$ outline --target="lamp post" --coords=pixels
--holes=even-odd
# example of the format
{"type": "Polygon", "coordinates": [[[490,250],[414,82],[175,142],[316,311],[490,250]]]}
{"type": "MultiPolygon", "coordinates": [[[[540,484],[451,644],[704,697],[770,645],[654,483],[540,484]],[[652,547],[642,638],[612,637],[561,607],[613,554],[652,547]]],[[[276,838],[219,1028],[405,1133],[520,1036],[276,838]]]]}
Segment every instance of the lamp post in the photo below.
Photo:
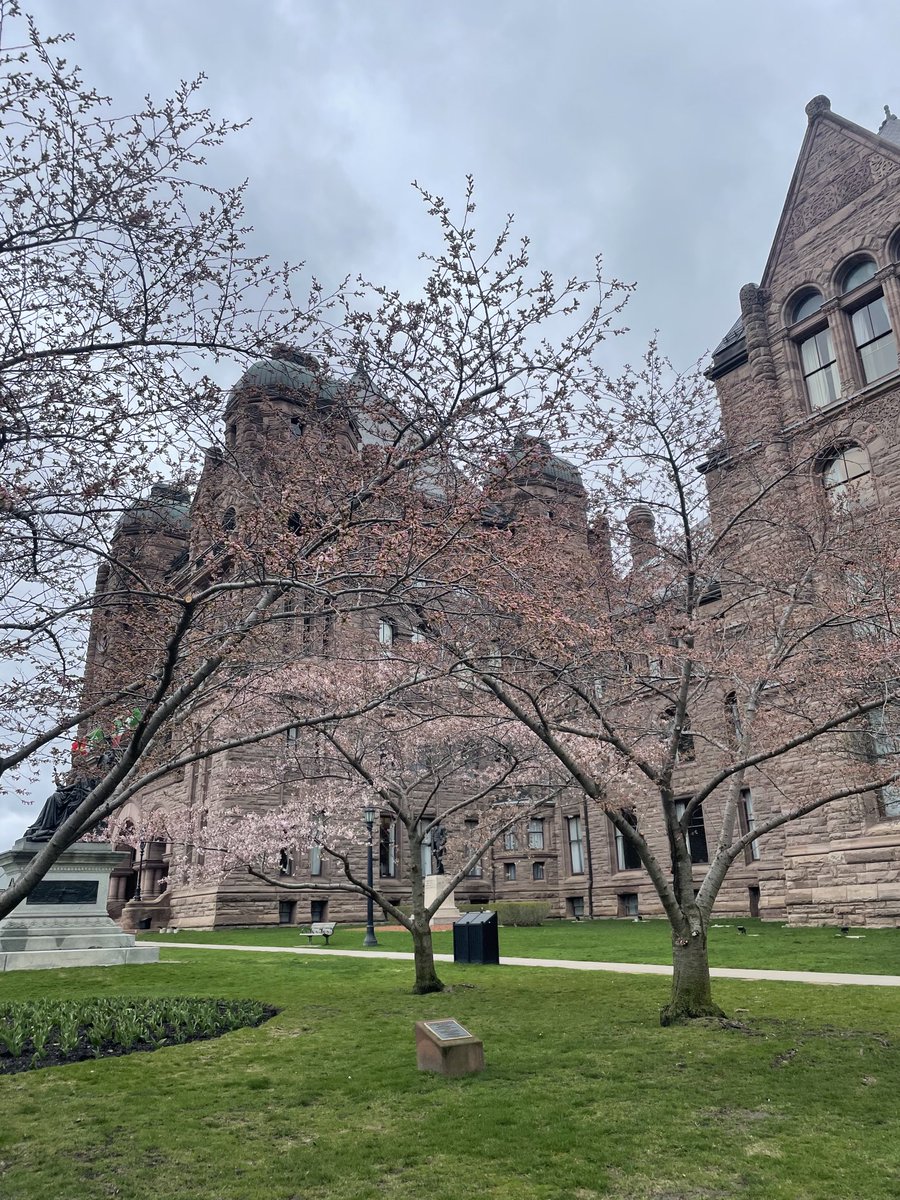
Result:
{"type": "Polygon", "coordinates": [[[367,924],[365,937],[363,943],[364,948],[378,945],[374,930],[374,906],[372,894],[373,882],[373,830],[375,818],[375,806],[368,803],[364,809],[364,816],[368,832],[367,861],[367,882],[369,890],[367,897],[367,924]]]}
{"type": "Polygon", "coordinates": [[[139,842],[139,854],[135,893],[132,899],[138,902],[142,902],[142,875],[145,845],[145,841],[142,837],[139,842]]]}

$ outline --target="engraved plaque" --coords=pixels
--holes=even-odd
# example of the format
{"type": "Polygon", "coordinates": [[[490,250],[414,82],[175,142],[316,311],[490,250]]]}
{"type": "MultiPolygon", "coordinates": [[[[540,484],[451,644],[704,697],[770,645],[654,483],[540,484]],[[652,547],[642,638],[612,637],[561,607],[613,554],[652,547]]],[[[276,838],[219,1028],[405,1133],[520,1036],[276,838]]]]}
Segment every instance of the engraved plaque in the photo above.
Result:
{"type": "Polygon", "coordinates": [[[26,899],[26,904],[50,904],[59,905],[82,904],[96,904],[98,896],[98,880],[41,880],[33,889],[26,899]]]}
{"type": "Polygon", "coordinates": [[[446,1041],[473,1036],[454,1019],[437,1021],[423,1023],[431,1032],[442,1041],[446,1041]]]}

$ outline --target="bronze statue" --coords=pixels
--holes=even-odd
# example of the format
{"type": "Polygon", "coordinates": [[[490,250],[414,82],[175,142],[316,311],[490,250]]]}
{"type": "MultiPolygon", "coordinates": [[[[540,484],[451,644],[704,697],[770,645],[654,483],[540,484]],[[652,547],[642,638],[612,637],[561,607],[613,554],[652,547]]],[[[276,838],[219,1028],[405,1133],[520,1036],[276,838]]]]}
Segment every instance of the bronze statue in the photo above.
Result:
{"type": "Polygon", "coordinates": [[[48,841],[55,831],[86,797],[99,781],[95,779],[80,779],[69,785],[58,788],[45,802],[35,822],[25,831],[24,839],[37,842],[48,841]]]}

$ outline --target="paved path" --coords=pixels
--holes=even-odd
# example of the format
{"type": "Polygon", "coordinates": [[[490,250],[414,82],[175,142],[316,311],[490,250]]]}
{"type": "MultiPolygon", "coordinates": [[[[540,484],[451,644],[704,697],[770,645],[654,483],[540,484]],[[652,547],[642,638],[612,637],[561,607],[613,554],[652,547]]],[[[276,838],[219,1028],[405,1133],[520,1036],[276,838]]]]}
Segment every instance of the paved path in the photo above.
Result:
{"type": "MultiPolygon", "coordinates": [[[[823,985],[846,985],[888,987],[900,987],[900,976],[799,971],[779,971],[744,968],[711,968],[710,973],[712,977],[766,981],[781,981],[823,985]]],[[[142,939],[140,945],[156,945],[161,949],[169,948],[312,955],[413,961],[412,952],[356,950],[318,947],[290,947],[178,942],[150,942],[142,939]]],[[[623,963],[514,957],[501,957],[500,964],[507,966],[534,967],[647,975],[671,976],[673,967],[659,964],[623,963]]],[[[440,962],[453,962],[452,955],[435,953],[434,958],[440,962]]]]}

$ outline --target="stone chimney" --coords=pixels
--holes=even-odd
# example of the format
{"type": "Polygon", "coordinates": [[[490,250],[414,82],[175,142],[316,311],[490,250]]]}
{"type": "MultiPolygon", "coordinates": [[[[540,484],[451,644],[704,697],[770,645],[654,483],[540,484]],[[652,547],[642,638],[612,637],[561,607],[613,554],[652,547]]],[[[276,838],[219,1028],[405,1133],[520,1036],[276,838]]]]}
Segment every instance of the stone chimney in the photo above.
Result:
{"type": "Polygon", "coordinates": [[[630,509],[626,517],[626,524],[629,532],[630,550],[634,569],[639,569],[658,556],[658,547],[656,537],[654,516],[650,507],[644,504],[637,504],[630,509]]]}

